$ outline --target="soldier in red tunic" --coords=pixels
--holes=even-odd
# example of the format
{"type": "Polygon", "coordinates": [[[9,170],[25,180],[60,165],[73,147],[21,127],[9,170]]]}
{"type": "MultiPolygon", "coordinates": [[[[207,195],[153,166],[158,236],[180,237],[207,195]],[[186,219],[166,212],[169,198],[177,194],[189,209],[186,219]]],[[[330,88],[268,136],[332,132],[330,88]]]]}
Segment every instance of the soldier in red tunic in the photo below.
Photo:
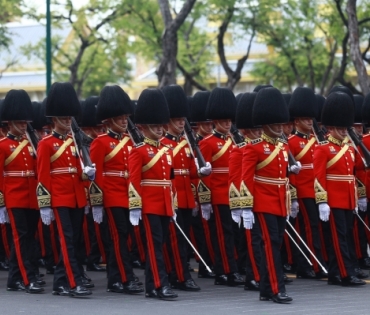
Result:
{"type": "Polygon", "coordinates": [[[286,222],[286,218],[290,208],[290,198],[289,181],[287,177],[288,165],[288,145],[281,137],[283,130],[282,124],[290,120],[287,106],[279,90],[271,87],[260,90],[257,95],[253,106],[252,119],[254,125],[262,125],[263,131],[261,138],[251,141],[251,144],[244,147],[243,160],[242,180],[240,188],[240,197],[243,213],[244,225],[245,229],[252,228],[254,220],[262,235],[261,250],[262,256],[260,266],[260,301],[272,300],[277,303],[288,303],[293,300],[285,291],[284,277],[282,269],[280,253],[286,222]]]}
{"type": "Polygon", "coordinates": [[[106,211],[112,239],[108,264],[108,280],[107,291],[119,293],[140,293],[144,290],[136,283],[130,261],[127,243],[130,228],[128,207],[129,203],[128,192],[129,167],[128,166],[129,154],[133,144],[129,136],[126,132],[127,126],[127,116],[132,113],[131,102],[130,97],[117,85],[115,86],[105,86],[101,92],[97,109],[97,118],[107,126],[107,133],[99,136],[94,140],[91,146],[91,160],[95,164],[98,171],[94,181],[91,185],[90,190],[90,199],[94,219],[97,223],[101,223],[103,218],[103,206],[106,211]]]}
{"type": "Polygon", "coordinates": [[[9,264],[9,271],[7,287],[8,291],[17,291],[24,290],[28,293],[40,293],[45,290],[38,285],[36,275],[37,271],[32,264],[32,258],[35,252],[35,237],[39,216],[37,201],[35,193],[37,184],[36,179],[36,158],[35,153],[31,145],[25,136],[27,125],[27,121],[32,121],[33,117],[32,105],[28,94],[23,90],[12,90],[8,92],[2,105],[2,114],[1,121],[8,122],[9,132],[0,142],[0,223],[10,222],[13,236],[13,242],[10,255],[9,264]]]}
{"type": "Polygon", "coordinates": [[[83,270],[79,264],[77,258],[79,248],[80,234],[82,230],[83,217],[86,204],[86,196],[84,186],[84,181],[94,177],[95,169],[88,166],[82,167],[82,162],[72,137],[67,134],[71,131],[71,116],[79,116],[80,104],[73,86],[69,83],[53,83],[47,98],[46,111],[46,117],[52,117],[54,129],[51,135],[47,136],[39,142],[37,153],[37,163],[38,177],[37,196],[43,222],[49,225],[55,216],[60,240],[61,251],[59,261],[54,272],[53,295],[84,296],[92,294],[83,284],[83,270]]]}
{"type": "Polygon", "coordinates": [[[169,124],[169,112],[166,100],[162,92],[157,89],[146,89],[141,94],[138,100],[135,116],[135,121],[144,136],[144,141],[138,144],[131,150],[129,158],[129,172],[130,176],[129,193],[130,222],[134,225],[138,225],[141,217],[146,231],[147,245],[147,251],[145,279],[146,298],[173,299],[177,298],[177,294],[173,292],[169,284],[164,261],[163,248],[169,232],[170,219],[175,213],[174,196],[175,192],[172,150],[159,141],[163,135],[163,124],[169,124]]]}
{"type": "Polygon", "coordinates": [[[328,284],[342,284],[343,286],[354,285],[364,285],[365,282],[357,278],[354,264],[356,263],[350,253],[350,247],[353,246],[353,235],[352,233],[354,210],[357,206],[357,200],[356,183],[354,175],[355,159],[355,155],[354,148],[345,141],[347,134],[347,128],[352,126],[354,121],[354,107],[353,102],[350,96],[342,92],[331,92],[325,102],[322,114],[322,123],[329,129],[329,134],[328,141],[323,142],[315,149],[313,161],[314,165],[315,183],[315,196],[319,209],[320,219],[329,224],[331,235],[331,245],[329,251],[329,257],[328,284]]]}

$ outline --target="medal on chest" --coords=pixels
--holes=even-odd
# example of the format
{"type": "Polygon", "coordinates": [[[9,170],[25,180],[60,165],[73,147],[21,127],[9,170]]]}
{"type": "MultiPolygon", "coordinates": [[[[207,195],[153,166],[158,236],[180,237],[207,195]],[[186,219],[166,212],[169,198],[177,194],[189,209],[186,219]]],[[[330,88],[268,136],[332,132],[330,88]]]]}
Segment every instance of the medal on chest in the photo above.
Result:
{"type": "Polygon", "coordinates": [[[264,154],[269,154],[267,155],[271,154],[271,152],[270,148],[268,144],[264,144],[263,146],[264,152],[264,154]]]}
{"type": "Polygon", "coordinates": [[[34,152],[32,147],[30,146],[28,146],[28,150],[30,155],[33,156],[34,156],[34,152]]]}
{"type": "Polygon", "coordinates": [[[78,156],[76,154],[76,150],[75,146],[71,146],[70,149],[71,147],[71,152],[73,156],[78,156]]]}
{"type": "Polygon", "coordinates": [[[10,151],[13,152],[16,148],[16,146],[12,144],[10,146],[9,144],[10,151]]]}
{"type": "Polygon", "coordinates": [[[153,158],[155,155],[153,150],[151,149],[153,148],[147,148],[148,156],[148,157],[153,158]]]}
{"type": "Polygon", "coordinates": [[[335,148],[333,146],[329,146],[329,150],[331,154],[336,154],[337,152],[335,148]]]}
{"type": "Polygon", "coordinates": [[[190,149],[189,148],[185,148],[186,156],[189,157],[191,156],[190,149]]]}
{"type": "Polygon", "coordinates": [[[353,162],[355,162],[355,156],[352,150],[350,148],[349,152],[351,156],[353,162]]]}
{"type": "Polygon", "coordinates": [[[283,150],[282,152],[284,156],[284,159],[287,163],[288,159],[288,155],[287,151],[283,150]]]}
{"type": "Polygon", "coordinates": [[[300,148],[304,148],[306,144],[305,143],[304,141],[301,141],[299,142],[300,148]]]}
{"type": "Polygon", "coordinates": [[[218,149],[222,149],[223,145],[223,143],[221,142],[217,142],[217,145],[218,149]]]}
{"type": "Polygon", "coordinates": [[[109,145],[111,149],[114,149],[116,147],[116,143],[112,142],[111,141],[109,145]]]}
{"type": "Polygon", "coordinates": [[[53,143],[53,147],[55,151],[59,150],[60,146],[58,143],[53,143]]]}
{"type": "Polygon", "coordinates": [[[168,165],[172,165],[172,159],[170,155],[166,153],[166,157],[167,159],[168,165]]]}

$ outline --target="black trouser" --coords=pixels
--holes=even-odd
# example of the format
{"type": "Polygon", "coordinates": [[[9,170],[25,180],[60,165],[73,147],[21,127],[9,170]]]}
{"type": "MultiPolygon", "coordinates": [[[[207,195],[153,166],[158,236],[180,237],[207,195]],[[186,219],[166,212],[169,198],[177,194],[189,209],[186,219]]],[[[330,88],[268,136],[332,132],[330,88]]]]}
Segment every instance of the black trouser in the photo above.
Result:
{"type": "Polygon", "coordinates": [[[87,262],[90,264],[99,264],[101,257],[103,257],[103,261],[108,264],[108,261],[111,243],[109,232],[109,228],[108,221],[106,214],[103,215],[103,220],[99,225],[94,222],[93,216],[91,210],[90,212],[86,215],[88,224],[88,228],[90,243],[90,251],[87,258],[87,262]]]}
{"type": "Polygon", "coordinates": [[[42,223],[42,229],[45,247],[45,265],[47,269],[53,268],[57,263],[59,259],[60,251],[60,245],[59,240],[56,223],[54,220],[50,225],[46,225],[42,223]]]}
{"type": "MultiPolygon", "coordinates": [[[[366,235],[365,227],[364,225],[359,218],[355,214],[354,223],[354,227],[353,229],[354,233],[354,237],[355,249],[356,259],[363,259],[369,257],[367,251],[368,243],[366,235]]],[[[359,209],[358,213],[361,218],[365,222],[367,214],[367,210],[365,211],[360,211],[359,209]]]]}
{"type": "MultiPolygon", "coordinates": [[[[298,200],[299,204],[299,212],[297,217],[300,229],[300,235],[304,241],[316,257],[325,268],[326,264],[322,256],[320,235],[319,226],[319,212],[314,198],[303,198],[298,200]]],[[[304,256],[298,250],[297,261],[297,269],[302,271],[304,270],[311,269],[311,267],[304,256]]],[[[316,274],[320,271],[320,267],[316,260],[312,257],[306,248],[302,243],[300,247],[303,250],[307,257],[311,258],[312,267],[316,274]]]]}
{"type": "Polygon", "coordinates": [[[6,223],[1,225],[0,246],[0,262],[4,262],[8,260],[10,256],[10,252],[13,241],[11,226],[10,224],[6,223]]]}
{"type": "Polygon", "coordinates": [[[163,246],[166,242],[169,230],[170,217],[151,214],[142,214],[143,221],[146,233],[147,245],[146,271],[145,274],[145,286],[147,292],[169,285],[168,278],[165,266],[163,251],[163,246]]]}
{"type": "MultiPolygon", "coordinates": [[[[174,222],[170,221],[168,238],[166,242],[172,269],[171,272],[171,282],[176,282],[176,280],[183,282],[190,279],[191,277],[190,273],[187,266],[188,244],[184,237],[174,222]]],[[[192,213],[192,209],[179,209],[176,211],[177,215],[176,220],[178,224],[188,238],[190,240],[190,228],[192,213]]]]}
{"type": "Polygon", "coordinates": [[[227,274],[237,272],[237,266],[234,254],[234,244],[232,224],[232,219],[229,206],[227,205],[213,205],[213,212],[208,222],[210,230],[214,253],[215,257],[215,262],[214,269],[216,275],[227,274]]]}
{"type": "Polygon", "coordinates": [[[329,251],[329,277],[339,275],[343,278],[355,275],[354,269],[355,263],[353,248],[354,250],[353,237],[353,211],[335,208],[331,208],[328,224],[330,228],[331,240],[329,251]]]}
{"type": "Polygon", "coordinates": [[[121,282],[123,283],[134,280],[132,267],[129,254],[127,240],[131,226],[129,220],[129,212],[127,208],[119,207],[113,207],[109,208],[106,208],[106,210],[111,238],[110,256],[108,262],[108,286],[112,285],[117,282],[121,282]]]}
{"type": "Polygon", "coordinates": [[[256,212],[255,215],[255,223],[261,232],[262,237],[260,274],[261,278],[260,283],[260,291],[261,295],[276,294],[280,292],[285,292],[285,288],[283,272],[282,270],[280,249],[283,241],[284,231],[285,233],[286,218],[267,213],[256,212]]]}
{"type": "Polygon", "coordinates": [[[55,289],[61,286],[68,286],[72,289],[79,285],[82,285],[82,277],[81,268],[77,258],[80,247],[80,239],[82,231],[84,208],[77,208],[79,209],[64,207],[56,207],[54,211],[55,218],[57,225],[61,248],[59,260],[54,273],[54,281],[53,285],[55,289]]]}
{"type": "Polygon", "coordinates": [[[245,261],[246,271],[246,281],[254,280],[258,282],[260,281],[260,276],[259,269],[260,271],[261,254],[261,241],[262,243],[261,233],[257,225],[255,223],[252,229],[248,230],[244,228],[243,219],[240,227],[241,237],[244,241],[243,242],[246,247],[246,257],[245,261]]]}
{"type": "Polygon", "coordinates": [[[29,285],[30,282],[36,282],[36,272],[34,264],[36,248],[35,247],[35,234],[37,230],[38,220],[40,216],[39,211],[35,210],[19,208],[8,209],[9,218],[12,230],[13,240],[9,261],[8,286],[12,286],[18,281],[23,281],[25,285],[29,285]]]}

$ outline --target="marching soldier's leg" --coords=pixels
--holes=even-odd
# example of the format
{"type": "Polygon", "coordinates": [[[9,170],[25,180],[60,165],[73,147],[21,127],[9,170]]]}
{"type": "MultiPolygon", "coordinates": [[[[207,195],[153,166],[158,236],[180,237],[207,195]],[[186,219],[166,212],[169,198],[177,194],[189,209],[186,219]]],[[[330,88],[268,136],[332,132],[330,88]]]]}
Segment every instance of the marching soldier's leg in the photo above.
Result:
{"type": "MultiPolygon", "coordinates": [[[[367,250],[368,246],[368,242],[366,234],[366,229],[364,225],[357,216],[358,215],[355,215],[354,222],[354,238],[356,254],[356,257],[358,260],[359,267],[362,269],[369,270],[370,268],[370,259],[367,250]]],[[[362,211],[357,212],[364,222],[366,221],[367,211],[364,212],[362,211]]]]}
{"type": "Polygon", "coordinates": [[[246,283],[244,289],[247,290],[259,290],[260,275],[261,259],[261,244],[262,240],[258,225],[254,225],[252,229],[248,230],[243,228],[245,234],[246,240],[247,249],[248,253],[246,261],[246,283]]]}
{"type": "Polygon", "coordinates": [[[7,225],[9,226],[9,224],[2,224],[0,226],[0,270],[8,271],[9,270],[9,266],[8,261],[10,254],[10,248],[8,243],[7,232],[7,225]]]}

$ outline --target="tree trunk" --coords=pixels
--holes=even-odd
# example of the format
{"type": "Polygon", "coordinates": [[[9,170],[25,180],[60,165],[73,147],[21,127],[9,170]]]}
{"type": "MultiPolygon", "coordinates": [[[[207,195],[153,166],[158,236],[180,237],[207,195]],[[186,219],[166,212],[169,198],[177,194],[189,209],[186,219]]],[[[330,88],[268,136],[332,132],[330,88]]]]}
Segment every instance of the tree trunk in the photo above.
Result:
{"type": "Polygon", "coordinates": [[[370,91],[369,82],[369,78],[364,64],[359,45],[359,36],[358,23],[356,9],[356,0],[348,0],[346,9],[348,16],[348,27],[350,47],[350,54],[351,58],[356,70],[358,78],[358,82],[364,95],[367,95],[370,91]]]}

